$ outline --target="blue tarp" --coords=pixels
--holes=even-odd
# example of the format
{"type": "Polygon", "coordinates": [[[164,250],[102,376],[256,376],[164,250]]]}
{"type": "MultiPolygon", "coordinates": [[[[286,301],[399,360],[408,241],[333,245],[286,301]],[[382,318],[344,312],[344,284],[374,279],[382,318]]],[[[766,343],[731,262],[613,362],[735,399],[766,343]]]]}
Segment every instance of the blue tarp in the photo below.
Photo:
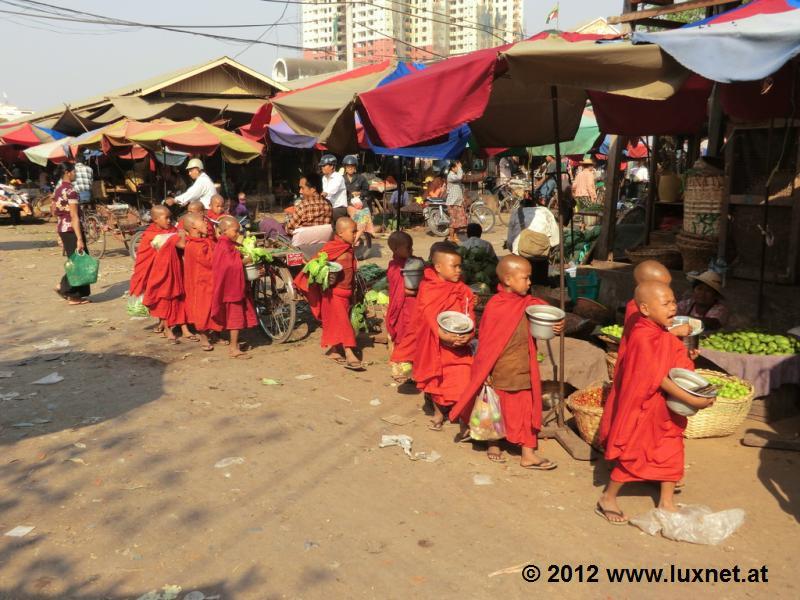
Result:
{"type": "Polygon", "coordinates": [[[66,134],[60,132],[49,128],[42,127],[37,125],[32,125],[37,129],[41,130],[52,137],[54,141],[67,137],[66,134]]]}
{"type": "Polygon", "coordinates": [[[760,80],[773,74],[800,52],[800,0],[755,0],[732,10],[675,30],[659,32],[634,32],[633,42],[649,42],[657,45],[688,69],[710,80],[726,83],[760,80]]]}

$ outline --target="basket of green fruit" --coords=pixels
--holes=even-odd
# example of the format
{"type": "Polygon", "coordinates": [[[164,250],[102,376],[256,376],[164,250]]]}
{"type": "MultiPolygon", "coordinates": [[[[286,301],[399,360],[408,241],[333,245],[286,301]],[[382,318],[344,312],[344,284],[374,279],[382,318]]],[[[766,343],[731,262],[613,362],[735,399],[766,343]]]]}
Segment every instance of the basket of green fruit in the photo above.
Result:
{"type": "Polygon", "coordinates": [[[608,325],[600,328],[598,338],[605,343],[608,352],[617,352],[623,333],[623,326],[615,324],[613,325],[608,325]]]}
{"type": "Polygon", "coordinates": [[[800,352],[800,340],[789,336],[768,334],[763,332],[742,330],[728,333],[715,333],[700,341],[700,348],[723,352],[759,355],[793,355],[800,352]]]}
{"type": "Polygon", "coordinates": [[[739,378],[716,371],[698,369],[696,372],[712,384],[720,386],[713,405],[687,418],[687,426],[684,432],[684,437],[692,439],[714,437],[723,437],[733,434],[743,422],[750,410],[754,396],[754,388],[752,384],[739,378]]]}

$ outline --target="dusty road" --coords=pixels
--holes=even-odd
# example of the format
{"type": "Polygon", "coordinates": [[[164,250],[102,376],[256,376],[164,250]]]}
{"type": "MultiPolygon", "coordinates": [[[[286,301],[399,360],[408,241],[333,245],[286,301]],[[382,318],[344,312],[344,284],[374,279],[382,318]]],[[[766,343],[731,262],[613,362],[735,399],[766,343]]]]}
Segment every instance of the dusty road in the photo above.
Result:
{"type": "MultiPolygon", "coordinates": [[[[374,362],[365,374],[347,372],[321,357],[318,332],[299,328],[295,342],[274,347],[252,332],[253,361],[231,361],[222,350],[204,354],[192,342],[170,347],[150,332],[151,322],[128,318],[123,297],[132,263],[113,242],[90,306],[69,307],[51,291],[63,267],[50,225],[10,226],[0,223],[1,340],[0,389],[0,599],[137,598],[154,589],[153,598],[203,598],[524,598],[546,593],[562,598],[663,598],[689,594],[698,598],[799,597],[796,560],[800,528],[798,457],[794,454],[741,447],[738,436],[687,442],[687,486],[679,501],[747,511],[746,525],[719,547],[695,546],[646,535],[633,527],[610,527],[592,512],[607,473],[603,463],[573,462],[554,441],[543,441],[542,453],[560,462],[558,470],[546,473],[522,471],[513,459],[505,465],[490,464],[480,450],[452,443],[453,426],[441,434],[427,430],[421,396],[391,387],[385,347],[367,348],[366,359],[374,362]],[[768,568],[769,584],[653,584],[608,583],[605,567],[670,567],[768,568]],[[548,564],[599,565],[598,583],[524,583],[518,568],[490,577],[490,573],[535,562],[548,577],[548,564]],[[412,435],[415,451],[437,451],[442,459],[432,463],[408,460],[397,447],[378,449],[381,433],[412,435]],[[55,371],[65,379],[49,386],[31,383],[55,371]],[[1,536],[16,526],[34,526],[24,537],[1,536]],[[492,485],[474,485],[474,475],[489,475],[492,485]],[[262,378],[276,378],[281,386],[262,386],[262,378]],[[69,346],[36,349],[66,339],[69,346]]],[[[642,484],[625,491],[623,506],[633,516],[652,508],[655,488],[642,484]]],[[[432,240],[418,233],[418,254],[432,240]]],[[[741,431],[760,425],[747,421],[741,431]]]]}

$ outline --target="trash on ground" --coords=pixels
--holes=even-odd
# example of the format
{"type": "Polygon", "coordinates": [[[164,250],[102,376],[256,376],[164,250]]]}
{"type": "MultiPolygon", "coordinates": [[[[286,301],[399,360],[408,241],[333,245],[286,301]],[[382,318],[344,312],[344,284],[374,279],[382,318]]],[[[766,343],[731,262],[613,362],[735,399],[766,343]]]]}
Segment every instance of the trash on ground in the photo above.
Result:
{"type": "Polygon", "coordinates": [[[44,418],[37,418],[30,421],[34,424],[47,424],[52,422],[52,419],[44,418]]]}
{"type": "Polygon", "coordinates": [[[32,531],[36,526],[32,526],[21,525],[13,528],[4,534],[5,536],[12,537],[23,537],[32,531]]]}
{"type": "Polygon", "coordinates": [[[46,385],[55,384],[60,382],[64,380],[64,377],[59,375],[57,372],[54,372],[36,381],[32,382],[32,384],[39,385],[46,385]]]}
{"type": "Polygon", "coordinates": [[[88,462],[87,464],[86,461],[81,458],[72,457],[67,459],[66,460],[66,461],[71,462],[85,466],[88,466],[88,462]]]}
{"type": "Polygon", "coordinates": [[[380,448],[395,446],[401,447],[404,453],[408,456],[411,461],[435,462],[442,457],[436,450],[429,453],[423,452],[412,453],[413,438],[405,434],[398,435],[383,435],[379,444],[380,448]]]}
{"type": "Polygon", "coordinates": [[[419,452],[415,454],[415,459],[423,461],[432,463],[438,461],[443,456],[435,450],[428,453],[424,452],[419,452]]]}
{"type": "Polygon", "coordinates": [[[281,382],[275,379],[267,378],[262,378],[261,382],[263,385],[270,386],[277,386],[282,385],[281,382]]]}
{"type": "Polygon", "coordinates": [[[246,460],[242,457],[228,457],[220,460],[214,465],[215,468],[222,469],[226,468],[230,466],[243,464],[246,460]]]}
{"type": "Polygon", "coordinates": [[[319,548],[320,547],[318,543],[313,541],[307,540],[304,544],[304,549],[307,551],[315,548],[319,548]]]}
{"type": "Polygon", "coordinates": [[[630,519],[631,523],[650,535],[655,535],[660,531],[663,536],[669,539],[699,544],[716,545],[725,540],[743,524],[745,516],[745,511],[741,509],[731,509],[714,512],[709,507],[702,505],[685,505],[679,504],[676,512],[667,511],[655,508],[640,516],[630,519]]]}
{"type": "Polygon", "coordinates": [[[262,405],[261,401],[256,403],[246,403],[240,404],[241,408],[250,410],[251,409],[255,409],[261,406],[262,405]]]}
{"type": "Polygon", "coordinates": [[[86,449],[86,444],[81,442],[76,442],[74,445],[73,443],[74,447],[75,447],[79,449],[86,449]]]}
{"type": "Polygon", "coordinates": [[[530,564],[530,560],[529,562],[523,563],[519,565],[514,566],[498,570],[488,574],[488,577],[491,578],[499,575],[512,574],[517,574],[522,572],[523,568],[530,564]]]}
{"type": "Polygon", "coordinates": [[[300,381],[307,380],[314,378],[314,374],[301,374],[296,376],[295,375],[295,379],[300,381]]]}
{"type": "Polygon", "coordinates": [[[109,319],[105,318],[93,318],[85,321],[85,324],[89,326],[100,325],[107,323],[108,323],[109,319]]]}
{"type": "Polygon", "coordinates": [[[414,422],[414,418],[408,417],[404,417],[397,415],[391,415],[387,417],[382,417],[381,420],[387,423],[398,426],[403,426],[414,422]]]}
{"type": "Polygon", "coordinates": [[[368,403],[372,406],[380,406],[381,404],[381,403],[380,399],[376,398],[372,400],[368,403]]]}
{"type": "Polygon", "coordinates": [[[37,350],[44,351],[59,348],[65,348],[71,345],[69,340],[67,339],[52,338],[47,342],[33,345],[37,350]]]}
{"type": "Polygon", "coordinates": [[[473,477],[473,484],[478,486],[493,485],[493,481],[491,476],[483,474],[474,474],[473,477]]]}
{"type": "Polygon", "coordinates": [[[13,371],[9,371],[5,370],[4,371],[0,371],[0,378],[8,378],[12,377],[14,372],[13,371]]]}
{"type": "Polygon", "coordinates": [[[148,592],[138,597],[136,600],[176,600],[182,590],[181,586],[173,585],[164,585],[161,591],[157,592],[154,590],[148,592]]]}
{"type": "MultiPolygon", "coordinates": [[[[195,590],[190,592],[183,597],[183,600],[211,600],[211,597],[206,596],[203,592],[195,590]]],[[[218,596],[214,597],[218,599],[218,596]]]]}
{"type": "Polygon", "coordinates": [[[12,400],[19,397],[21,395],[17,392],[11,392],[4,394],[0,394],[0,401],[3,401],[12,400]]]}
{"type": "Polygon", "coordinates": [[[334,396],[338,399],[343,400],[349,403],[351,403],[353,402],[349,399],[343,396],[337,394],[337,395],[334,396]]]}
{"type": "Polygon", "coordinates": [[[25,428],[34,427],[34,424],[31,422],[18,422],[20,423],[16,423],[12,424],[12,427],[19,428],[25,428]]]}

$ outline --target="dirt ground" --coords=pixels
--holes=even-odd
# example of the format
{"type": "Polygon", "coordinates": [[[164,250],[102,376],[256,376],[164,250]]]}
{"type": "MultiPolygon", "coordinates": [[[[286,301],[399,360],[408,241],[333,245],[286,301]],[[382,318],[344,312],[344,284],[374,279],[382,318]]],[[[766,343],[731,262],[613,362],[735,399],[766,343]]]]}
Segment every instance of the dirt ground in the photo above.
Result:
{"type": "MultiPolygon", "coordinates": [[[[554,472],[522,471],[515,456],[505,465],[490,464],[480,449],[452,443],[454,425],[439,433],[428,430],[420,395],[390,385],[386,347],[365,348],[365,359],[373,363],[365,373],[346,372],[321,356],[319,331],[300,326],[292,343],[271,346],[257,331],[249,334],[254,360],[230,361],[222,348],[204,354],[191,341],[170,347],[151,332],[151,320],[132,320],[124,311],[131,261],[113,241],[89,306],[69,307],[51,291],[63,269],[51,224],[12,226],[0,221],[1,356],[0,383],[0,535],[18,526],[36,527],[24,537],[0,536],[0,599],[134,599],[154,590],[150,598],[234,598],[522,598],[545,592],[566,598],[754,597],[798,598],[796,559],[800,512],[797,454],[741,447],[741,433],[765,426],[748,420],[735,436],[686,442],[687,485],[680,502],[746,510],[744,527],[719,546],[698,546],[649,536],[633,526],[611,527],[592,512],[608,472],[603,462],[574,462],[555,441],[544,441],[540,451],[560,464],[554,472]],[[608,583],[605,568],[670,566],[768,568],[769,583],[655,584],[608,583]],[[519,569],[530,562],[539,566],[546,580],[549,565],[598,565],[599,583],[525,583],[519,569]],[[413,436],[414,451],[439,452],[437,462],[410,461],[398,447],[378,448],[382,433],[413,436]],[[31,384],[54,371],[65,379],[53,385],[31,384]],[[491,485],[474,485],[475,475],[490,476],[491,485]],[[61,340],[68,340],[69,347],[35,348],[61,340]],[[261,378],[277,379],[281,386],[264,386],[261,378]],[[381,419],[393,416],[408,424],[393,425],[381,419]],[[217,468],[228,457],[234,465],[217,468]]],[[[644,483],[626,489],[620,503],[633,516],[651,509],[657,489],[644,483]]],[[[425,253],[432,239],[417,232],[417,253],[425,253]]]]}

